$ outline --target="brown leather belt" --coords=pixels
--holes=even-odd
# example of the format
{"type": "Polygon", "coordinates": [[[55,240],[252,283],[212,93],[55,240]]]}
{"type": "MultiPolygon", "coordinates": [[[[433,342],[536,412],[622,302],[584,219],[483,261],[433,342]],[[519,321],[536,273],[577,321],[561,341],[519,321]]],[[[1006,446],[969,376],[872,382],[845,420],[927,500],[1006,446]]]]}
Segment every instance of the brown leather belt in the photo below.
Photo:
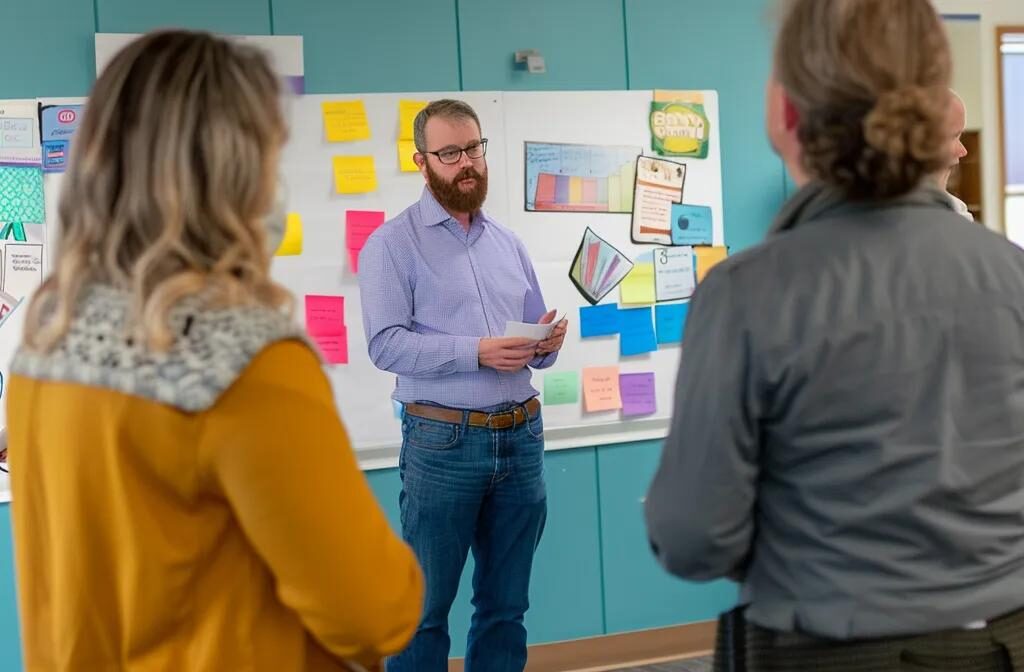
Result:
{"type": "MultiPolygon", "coordinates": [[[[493,429],[505,429],[524,424],[531,418],[535,417],[542,406],[535,396],[523,404],[507,411],[491,413],[480,411],[469,411],[468,425],[493,429]]],[[[403,406],[405,414],[427,419],[456,424],[462,424],[464,411],[421,404],[407,403],[403,406]]]]}

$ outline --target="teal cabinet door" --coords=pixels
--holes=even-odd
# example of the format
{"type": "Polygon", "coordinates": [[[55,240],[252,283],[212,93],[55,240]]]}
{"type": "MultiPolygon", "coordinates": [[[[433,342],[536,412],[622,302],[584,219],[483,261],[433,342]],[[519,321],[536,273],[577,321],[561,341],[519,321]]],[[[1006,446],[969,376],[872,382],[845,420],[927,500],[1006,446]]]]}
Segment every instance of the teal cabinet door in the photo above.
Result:
{"type": "Polygon", "coordinates": [[[467,90],[618,90],[626,88],[625,47],[623,24],[623,6],[620,0],[458,0],[463,88],[467,90]],[[545,59],[547,73],[531,74],[522,67],[514,67],[514,52],[529,49],[538,50],[545,59]]]}
{"type": "Polygon", "coordinates": [[[608,633],[646,629],[714,619],[720,612],[733,606],[736,596],[736,585],[725,580],[704,584],[684,582],[666,573],[655,560],[649,548],[643,512],[643,501],[659,460],[661,442],[651,441],[597,448],[604,575],[604,590],[608,633]]]}
{"type": "Polygon", "coordinates": [[[714,89],[719,91],[722,156],[725,238],[733,253],[761,241],[784,198],[783,170],[781,160],[774,154],[765,135],[764,110],[764,90],[771,68],[773,27],[770,21],[770,8],[776,4],[769,0],[730,0],[715,2],[692,0],[625,0],[630,89],[714,89]]]}
{"type": "Polygon", "coordinates": [[[19,672],[22,668],[16,596],[10,513],[9,504],[1,504],[0,509],[0,672],[19,672]]]}
{"type": "Polygon", "coordinates": [[[158,28],[178,27],[224,33],[262,35],[271,33],[270,3],[266,0],[175,0],[171,2],[149,2],[137,0],[95,0],[98,32],[139,33],[158,28]]]}
{"type": "Polygon", "coordinates": [[[329,2],[322,0],[273,0],[273,25],[275,34],[304,36],[306,93],[459,91],[458,62],[458,33],[453,0],[376,0],[372,2],[329,2]]]}

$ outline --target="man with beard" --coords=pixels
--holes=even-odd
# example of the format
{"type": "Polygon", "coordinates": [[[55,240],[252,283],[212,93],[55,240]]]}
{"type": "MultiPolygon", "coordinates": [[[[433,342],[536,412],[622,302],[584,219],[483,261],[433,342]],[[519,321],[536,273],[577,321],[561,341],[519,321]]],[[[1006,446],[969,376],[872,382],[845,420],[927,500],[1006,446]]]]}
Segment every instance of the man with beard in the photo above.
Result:
{"type": "Polygon", "coordinates": [[[466,670],[521,671],[526,663],[526,631],[523,624],[533,557],[546,519],[546,495],[543,474],[543,423],[530,369],[553,365],[566,333],[563,319],[543,341],[501,337],[508,321],[551,323],[556,311],[547,311],[530,259],[520,239],[481,210],[487,191],[486,138],[482,138],[478,117],[470,106],[458,100],[437,100],[420,112],[414,121],[415,160],[427,183],[419,201],[379,228],[367,241],[359,260],[363,320],[370,356],[376,366],[398,376],[393,398],[403,404],[400,507],[403,536],[415,551],[426,576],[427,592],[422,620],[411,646],[387,663],[390,672],[443,672],[449,652],[448,616],[470,548],[474,556],[473,601],[475,608],[466,650],[466,670]]]}

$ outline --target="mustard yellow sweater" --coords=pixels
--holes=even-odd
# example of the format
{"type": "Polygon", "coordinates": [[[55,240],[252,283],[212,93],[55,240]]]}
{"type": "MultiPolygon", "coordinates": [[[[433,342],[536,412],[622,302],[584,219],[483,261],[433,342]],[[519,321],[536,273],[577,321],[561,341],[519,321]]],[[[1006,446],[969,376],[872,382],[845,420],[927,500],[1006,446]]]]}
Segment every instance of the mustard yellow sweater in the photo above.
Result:
{"type": "Polygon", "coordinates": [[[11,380],[8,411],[13,520],[25,666],[27,671],[166,672],[321,671],[346,669],[345,659],[372,667],[386,654],[399,651],[414,633],[420,614],[423,581],[412,552],[392,533],[357,464],[317,358],[303,343],[285,340],[265,347],[206,411],[190,413],[157,401],[98,386],[18,375],[11,380]]]}

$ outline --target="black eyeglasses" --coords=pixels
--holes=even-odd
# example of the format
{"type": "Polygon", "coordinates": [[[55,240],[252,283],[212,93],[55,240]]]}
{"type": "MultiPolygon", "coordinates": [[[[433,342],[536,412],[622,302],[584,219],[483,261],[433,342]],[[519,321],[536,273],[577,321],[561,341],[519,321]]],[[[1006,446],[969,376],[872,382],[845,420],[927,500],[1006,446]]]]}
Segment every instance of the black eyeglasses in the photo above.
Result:
{"type": "Polygon", "coordinates": [[[486,153],[486,149],[488,140],[485,138],[477,142],[473,142],[464,148],[450,147],[437,151],[422,151],[421,154],[431,154],[437,156],[441,163],[447,165],[451,165],[457,163],[464,152],[469,159],[478,159],[484,157],[486,153]]]}

